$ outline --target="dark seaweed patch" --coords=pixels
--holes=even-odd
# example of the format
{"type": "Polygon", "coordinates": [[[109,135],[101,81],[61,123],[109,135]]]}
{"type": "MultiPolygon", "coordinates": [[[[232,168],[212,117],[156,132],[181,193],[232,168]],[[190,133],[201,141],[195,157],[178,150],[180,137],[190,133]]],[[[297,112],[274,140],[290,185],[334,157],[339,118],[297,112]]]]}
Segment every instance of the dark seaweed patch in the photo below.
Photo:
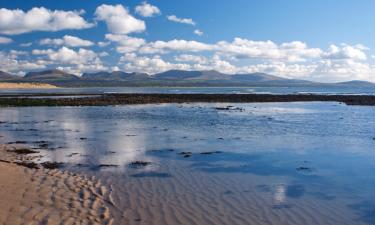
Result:
{"type": "Polygon", "coordinates": [[[18,165],[32,169],[39,169],[38,163],[37,165],[35,162],[16,162],[17,166],[18,165]]]}
{"type": "Polygon", "coordinates": [[[29,142],[25,141],[16,141],[12,142],[8,142],[7,144],[26,144],[29,142]]]}
{"type": "Polygon", "coordinates": [[[151,165],[151,162],[141,161],[136,161],[129,163],[128,167],[129,166],[130,168],[134,168],[138,169],[136,168],[141,168],[151,165]]]}
{"type": "Polygon", "coordinates": [[[179,155],[181,155],[185,158],[191,157],[192,156],[192,152],[180,152],[179,155]]]}
{"type": "Polygon", "coordinates": [[[212,151],[208,152],[203,152],[199,153],[202,155],[206,155],[219,154],[223,152],[220,151],[212,151]]]}
{"type": "Polygon", "coordinates": [[[25,148],[20,148],[22,149],[7,150],[9,152],[13,152],[17,154],[23,154],[21,155],[31,154],[38,153],[40,152],[31,149],[25,148]]]}
{"type": "Polygon", "coordinates": [[[42,166],[47,169],[56,169],[60,168],[64,166],[64,163],[58,162],[44,162],[40,164],[42,165],[42,166]]]}

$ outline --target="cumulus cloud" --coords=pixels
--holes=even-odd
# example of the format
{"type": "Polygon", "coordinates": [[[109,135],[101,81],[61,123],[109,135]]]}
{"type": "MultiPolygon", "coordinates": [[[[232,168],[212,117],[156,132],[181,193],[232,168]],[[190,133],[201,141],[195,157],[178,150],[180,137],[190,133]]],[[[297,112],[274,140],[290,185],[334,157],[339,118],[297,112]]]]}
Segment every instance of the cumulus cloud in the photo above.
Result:
{"type": "Polygon", "coordinates": [[[363,51],[367,49],[362,45],[351,46],[346,44],[344,44],[340,47],[335,45],[331,45],[328,50],[328,51],[323,54],[324,57],[330,59],[347,59],[362,60],[366,60],[367,58],[366,53],[363,51]]]}
{"type": "Polygon", "coordinates": [[[174,60],[180,62],[205,62],[207,61],[206,57],[201,56],[197,55],[183,54],[179,55],[178,55],[174,57],[174,60]]]}
{"type": "Polygon", "coordinates": [[[246,39],[236,38],[232,42],[220,41],[214,44],[209,44],[201,42],[176,39],[168,41],[160,41],[150,42],[142,45],[139,50],[139,53],[146,54],[164,54],[176,51],[177,52],[199,52],[208,51],[223,55],[229,58],[240,59],[252,59],[275,60],[279,60],[291,62],[302,62],[312,58],[319,58],[324,52],[318,48],[309,48],[305,43],[296,41],[297,42],[282,43],[284,44],[279,45],[271,41],[255,41],[246,39]]]}
{"type": "Polygon", "coordinates": [[[30,10],[26,12],[22,10],[18,9],[12,10],[4,8],[0,8],[0,33],[9,35],[20,34],[35,31],[57,31],[67,29],[83,29],[92,27],[94,24],[88,22],[81,16],[84,12],[83,10],[79,11],[73,11],[51,10],[47,9],[43,7],[35,7],[30,10]]]}
{"type": "Polygon", "coordinates": [[[9,73],[24,74],[26,70],[27,71],[31,70],[42,69],[46,68],[47,63],[43,60],[33,60],[19,59],[19,56],[24,55],[26,55],[24,53],[11,51],[9,52],[0,51],[0,67],[2,71],[11,72],[9,73]]]}
{"type": "Polygon", "coordinates": [[[107,40],[118,43],[117,44],[116,51],[120,53],[128,53],[136,51],[147,42],[143,39],[141,38],[137,38],[126,36],[128,35],[110,34],[106,34],[105,37],[107,40]]]}
{"type": "Polygon", "coordinates": [[[151,74],[153,74],[173,69],[187,70],[191,67],[187,64],[183,64],[179,63],[176,64],[165,61],[158,56],[147,57],[143,56],[137,56],[136,54],[132,53],[127,53],[120,59],[123,64],[124,62],[124,68],[126,71],[133,72],[145,72],[151,74]]]}
{"type": "Polygon", "coordinates": [[[77,51],[75,51],[72,49],[65,47],[63,47],[56,51],[48,51],[47,54],[49,59],[56,62],[67,64],[82,64],[87,63],[93,61],[97,59],[97,54],[91,50],[89,50],[81,48],[77,51]]]}
{"type": "Polygon", "coordinates": [[[101,47],[105,47],[111,44],[109,43],[111,42],[98,42],[98,46],[101,47]]]}
{"type": "Polygon", "coordinates": [[[172,51],[178,51],[195,52],[199,52],[213,50],[213,46],[209,44],[201,43],[203,42],[192,41],[173,39],[175,40],[167,41],[161,41],[151,42],[145,45],[140,49],[140,53],[148,54],[161,53],[166,53],[172,51]]]}
{"type": "Polygon", "coordinates": [[[20,46],[23,47],[30,47],[32,44],[32,42],[27,42],[25,43],[21,43],[20,46]]]}
{"type": "Polygon", "coordinates": [[[269,60],[280,60],[292,62],[299,62],[304,61],[308,58],[317,58],[321,56],[322,50],[318,48],[309,48],[305,43],[297,41],[286,43],[279,45],[271,41],[256,41],[245,39],[239,38],[235,38],[233,42],[220,41],[216,44],[215,49],[219,52],[241,59],[246,58],[257,58],[269,60]]]}
{"type": "Polygon", "coordinates": [[[94,43],[88,40],[84,40],[75,36],[65,35],[63,38],[59,39],[52,39],[48,38],[40,40],[39,44],[42,45],[54,45],[56,46],[61,45],[73,47],[85,47],[92,46],[94,43]]]}
{"type": "Polygon", "coordinates": [[[146,2],[144,2],[140,5],[136,6],[135,11],[135,12],[144,17],[152,17],[152,16],[161,14],[160,9],[157,7],[150,4],[146,2]]]}
{"type": "Polygon", "coordinates": [[[10,38],[4,37],[2,37],[0,36],[0,44],[8,44],[12,42],[14,41],[10,38]]]}
{"type": "Polygon", "coordinates": [[[130,14],[128,10],[121,5],[120,4],[116,5],[108,5],[104,4],[97,7],[95,12],[96,20],[100,21],[104,21],[107,25],[108,28],[111,33],[120,34],[127,34],[135,32],[143,32],[146,28],[144,21],[137,19],[130,14]]]}
{"type": "Polygon", "coordinates": [[[167,18],[170,22],[171,21],[178,23],[186,24],[195,26],[197,24],[190,18],[179,18],[175,15],[171,15],[167,16],[167,18]]]}
{"type": "Polygon", "coordinates": [[[100,58],[100,56],[106,57],[106,53],[102,52],[98,54],[94,51],[82,48],[78,49],[77,51],[73,49],[68,48],[64,46],[57,50],[50,49],[46,49],[42,50],[34,49],[32,52],[33,55],[44,56],[43,60],[47,61],[49,66],[58,66],[68,72],[78,75],[84,72],[90,72],[104,70],[109,69],[103,63],[100,58]]]}
{"type": "Polygon", "coordinates": [[[193,31],[195,32],[194,33],[199,36],[202,36],[204,34],[203,31],[202,31],[198,29],[197,29],[193,31]]]}

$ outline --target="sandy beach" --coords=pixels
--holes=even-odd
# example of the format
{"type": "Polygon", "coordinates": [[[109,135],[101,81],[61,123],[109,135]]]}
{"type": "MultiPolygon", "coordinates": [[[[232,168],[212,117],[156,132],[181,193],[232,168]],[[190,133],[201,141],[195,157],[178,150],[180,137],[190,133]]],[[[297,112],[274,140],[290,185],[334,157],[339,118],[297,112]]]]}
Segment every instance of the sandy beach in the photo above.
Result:
{"type": "Polygon", "coordinates": [[[107,188],[102,185],[101,182],[95,179],[56,169],[47,169],[43,168],[39,165],[30,164],[30,160],[35,157],[33,154],[15,153],[16,146],[0,145],[0,150],[1,154],[0,159],[0,224],[8,225],[29,224],[46,224],[50,225],[57,224],[113,224],[111,216],[110,207],[112,207],[110,193],[107,188]],[[27,168],[29,167],[39,167],[37,168],[27,168]]]}
{"type": "Polygon", "coordinates": [[[55,86],[50,84],[40,83],[22,83],[4,82],[0,82],[0,89],[45,89],[58,88],[55,86]]]}

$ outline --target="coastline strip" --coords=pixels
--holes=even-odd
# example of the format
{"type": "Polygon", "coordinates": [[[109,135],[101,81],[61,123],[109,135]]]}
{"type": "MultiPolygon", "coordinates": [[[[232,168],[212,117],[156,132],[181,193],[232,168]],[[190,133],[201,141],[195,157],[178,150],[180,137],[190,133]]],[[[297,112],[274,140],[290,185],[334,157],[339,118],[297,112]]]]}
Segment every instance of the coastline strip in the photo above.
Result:
{"type": "Polygon", "coordinates": [[[276,95],[272,94],[147,94],[143,93],[121,94],[68,94],[66,93],[61,95],[57,94],[40,94],[0,95],[0,106],[9,106],[13,107],[18,106],[99,106],[116,105],[139,104],[175,103],[254,103],[277,102],[340,102],[349,105],[360,105],[375,106],[375,96],[369,95],[323,95],[301,94],[276,95]]]}

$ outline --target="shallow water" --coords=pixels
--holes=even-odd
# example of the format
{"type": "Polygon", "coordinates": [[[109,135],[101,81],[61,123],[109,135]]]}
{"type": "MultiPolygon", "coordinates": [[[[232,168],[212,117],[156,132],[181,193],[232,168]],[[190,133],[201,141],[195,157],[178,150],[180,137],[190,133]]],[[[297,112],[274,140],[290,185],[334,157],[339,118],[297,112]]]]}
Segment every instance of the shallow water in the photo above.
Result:
{"type": "Polygon", "coordinates": [[[232,104],[231,110],[219,110],[214,107],[226,107],[228,104],[177,104],[141,105],[110,107],[53,107],[3,108],[0,112],[0,130],[2,143],[24,141],[40,149],[44,157],[39,160],[66,162],[66,169],[77,171],[100,177],[112,186],[114,200],[118,209],[116,216],[121,223],[132,224],[375,224],[375,139],[375,107],[351,106],[332,102],[316,103],[278,103],[232,104]],[[150,165],[130,164],[136,161],[150,162],[150,165]]]}

